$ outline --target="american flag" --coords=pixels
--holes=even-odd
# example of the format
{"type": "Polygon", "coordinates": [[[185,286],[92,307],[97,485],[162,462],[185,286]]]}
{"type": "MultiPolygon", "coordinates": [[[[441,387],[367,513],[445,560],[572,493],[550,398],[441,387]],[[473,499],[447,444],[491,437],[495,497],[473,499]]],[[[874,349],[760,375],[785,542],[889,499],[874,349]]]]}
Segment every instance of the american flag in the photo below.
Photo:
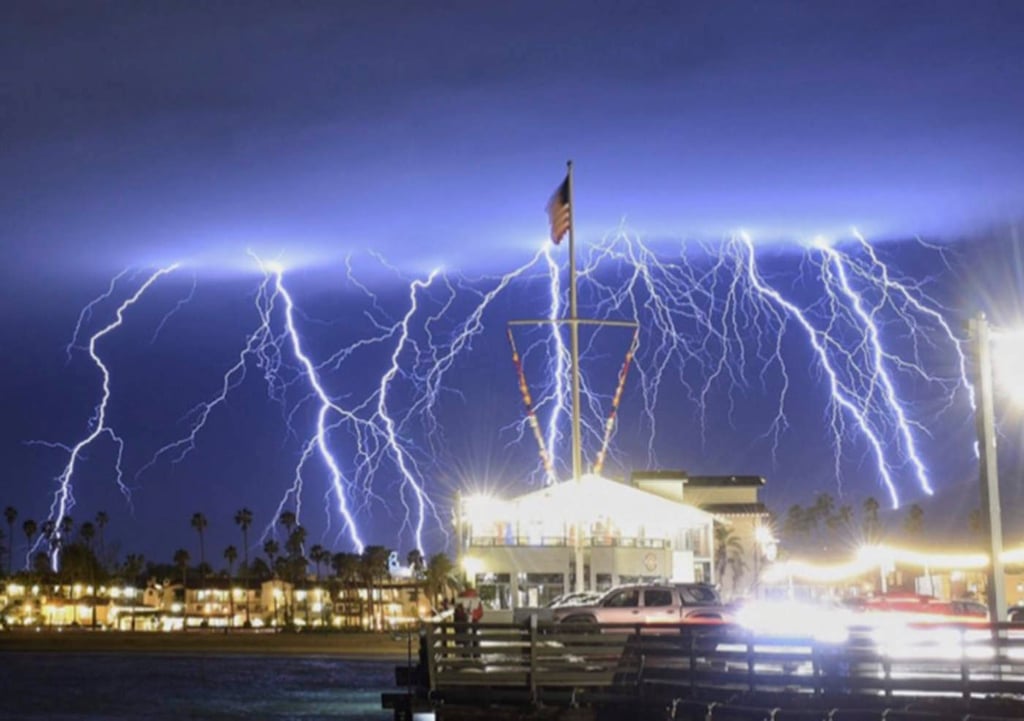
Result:
{"type": "Polygon", "coordinates": [[[570,228],[571,214],[569,195],[569,179],[567,176],[551,197],[547,207],[550,225],[550,232],[551,240],[558,245],[570,228]]]}

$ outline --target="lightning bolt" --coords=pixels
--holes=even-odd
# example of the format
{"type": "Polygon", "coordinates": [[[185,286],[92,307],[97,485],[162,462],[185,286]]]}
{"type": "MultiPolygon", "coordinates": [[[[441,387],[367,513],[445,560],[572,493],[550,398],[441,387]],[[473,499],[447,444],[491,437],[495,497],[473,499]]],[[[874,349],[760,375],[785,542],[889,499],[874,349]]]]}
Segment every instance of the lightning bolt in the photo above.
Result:
{"type": "Polygon", "coordinates": [[[139,468],[135,475],[136,480],[167,455],[174,464],[180,463],[195,449],[198,436],[205,426],[207,421],[216,408],[225,402],[230,392],[239,386],[246,378],[248,358],[258,356],[259,365],[266,369],[268,381],[272,387],[278,365],[276,347],[271,352],[266,349],[273,346],[274,338],[271,327],[271,312],[273,308],[273,297],[268,294],[269,276],[265,276],[257,291],[256,302],[260,320],[256,328],[249,334],[237,360],[224,374],[219,392],[211,398],[196,405],[182,419],[189,427],[185,435],[160,447],[146,464],[139,468]]]}
{"type": "MultiPolygon", "coordinates": [[[[897,474],[907,465],[923,493],[934,492],[916,437],[924,428],[912,418],[898,390],[894,371],[936,386],[948,409],[962,388],[973,398],[961,342],[952,332],[940,308],[918,285],[897,279],[864,237],[854,231],[860,258],[842,252],[834,245],[816,241],[797,258],[803,285],[819,284],[820,294],[806,306],[776,290],[759,267],[753,240],[744,233],[716,243],[686,243],[677,254],[660,252],[621,229],[590,247],[579,275],[581,290],[587,289],[598,318],[626,317],[639,323],[643,331],[636,364],[647,429],[649,465],[656,465],[657,420],[662,382],[669,377],[681,384],[700,420],[701,438],[706,436],[706,414],[723,398],[730,419],[736,410],[735,391],[747,392],[751,384],[774,385],[777,410],[765,434],[771,438],[773,455],[789,425],[786,409],[792,386],[785,359],[787,328],[799,328],[826,384],[837,484],[842,478],[841,466],[850,427],[870,448],[880,480],[895,507],[899,502],[897,474]],[[959,360],[959,374],[949,379],[927,371],[918,335],[937,346],[951,347],[959,360]],[[887,348],[882,329],[898,324],[912,343],[910,354],[901,354],[887,348]]],[[[588,388],[584,395],[592,417],[604,399],[588,388]]],[[[594,444],[592,425],[585,429],[586,444],[594,444]]]]}
{"type": "MultiPolygon", "coordinates": [[[[68,461],[57,479],[58,488],[50,508],[49,520],[53,521],[55,532],[51,561],[54,571],[58,569],[61,522],[75,505],[72,481],[77,464],[86,448],[102,435],[108,436],[116,445],[115,477],[118,487],[130,504],[131,500],[130,490],[123,484],[122,462],[124,442],[106,422],[107,405],[111,394],[110,386],[111,376],[109,370],[98,353],[97,346],[100,340],[123,324],[125,312],[134,305],[159,278],[172,272],[178,268],[178,263],[155,271],[127,300],[119,305],[115,313],[115,319],[91,336],[87,346],[89,355],[102,375],[102,394],[90,421],[91,431],[75,445],[71,446],[68,461]]],[[[80,332],[83,320],[88,318],[97,302],[112,295],[117,279],[123,276],[124,271],[113,280],[107,293],[90,303],[79,317],[72,345],[80,332]]],[[[30,553],[34,552],[43,539],[39,538],[30,553]]]]}
{"type": "MultiPolygon", "coordinates": [[[[747,252],[746,265],[746,275],[752,290],[772,302],[778,311],[769,310],[777,327],[784,329],[787,318],[792,318],[803,330],[828,380],[832,402],[850,415],[874,451],[880,476],[895,508],[899,506],[899,496],[887,464],[883,445],[861,404],[855,401],[853,392],[840,380],[838,372],[832,361],[829,346],[835,344],[829,335],[817,330],[805,314],[798,306],[784,298],[780,293],[765,282],[757,268],[754,246],[749,236],[745,235],[739,236],[747,252]]],[[[836,438],[841,438],[844,433],[837,416],[833,413],[833,430],[836,438]]]]}
{"type": "Polygon", "coordinates": [[[116,288],[117,282],[130,271],[126,268],[112,278],[107,291],[98,296],[83,307],[79,314],[71,339],[65,348],[66,357],[69,363],[72,359],[72,353],[76,348],[85,350],[78,344],[79,335],[80,337],[82,325],[90,320],[94,309],[97,305],[111,297],[116,288]]]}
{"type": "Polygon", "coordinates": [[[264,267],[264,271],[273,274],[275,292],[284,300],[284,315],[287,332],[293,354],[303,368],[305,377],[320,406],[318,411],[315,436],[316,446],[321,458],[329,470],[338,512],[342,515],[352,546],[361,554],[365,546],[360,534],[355,519],[348,506],[347,495],[340,465],[332,453],[328,440],[328,419],[332,413],[345,420],[350,421],[358,428],[366,425],[352,412],[336,404],[328,395],[321,383],[315,366],[303,350],[301,340],[294,321],[295,311],[294,301],[284,284],[282,269],[264,267]]]}
{"type": "MultiPolygon", "coordinates": [[[[671,381],[673,407],[691,407],[703,441],[720,406],[732,421],[741,397],[758,384],[776,406],[761,439],[769,439],[773,455],[789,428],[787,412],[794,386],[786,361],[797,343],[818,373],[817,383],[828,400],[825,410],[837,484],[850,443],[866,450],[894,507],[906,475],[926,494],[934,489],[919,446],[923,427],[899,391],[908,378],[937,390],[948,410],[962,392],[974,402],[963,350],[943,311],[920,284],[899,277],[865,238],[855,231],[853,249],[819,241],[793,254],[764,259],[748,234],[676,247],[642,241],[621,227],[585,249],[578,276],[582,317],[636,322],[641,328],[632,358],[648,465],[655,466],[662,432],[657,420],[671,381]],[[960,374],[944,377],[928,371],[927,353],[949,348],[957,354],[960,374]],[[908,340],[893,344],[894,330],[908,340]]],[[[208,420],[255,367],[262,373],[269,400],[281,406],[287,431],[301,442],[290,483],[265,534],[273,533],[277,515],[293,504],[299,520],[309,469],[321,464],[327,475],[328,519],[340,517],[348,542],[360,553],[366,545],[356,519],[371,504],[394,505],[403,518],[399,533],[409,533],[420,552],[430,519],[444,527],[425,478],[448,460],[439,412],[447,395],[465,398],[452,369],[490,327],[496,299],[544,279],[545,294],[535,293],[549,322],[560,320],[564,306],[563,268],[547,242],[522,265],[505,274],[477,277],[449,276],[438,270],[408,283],[400,312],[357,278],[350,259],[345,260],[344,276],[367,300],[368,332],[317,362],[300,328],[323,322],[303,314],[293,298],[283,267],[252,255],[263,275],[255,291],[256,323],[212,394],[184,416],[185,433],[159,448],[137,476],[160,461],[181,462],[195,449],[208,420]],[[371,346],[380,346],[384,364],[375,382],[344,393],[346,373],[371,346]],[[397,484],[397,496],[385,491],[397,484]]],[[[555,322],[523,352],[542,364],[535,407],[547,413],[543,442],[553,458],[566,439],[560,431],[568,409],[568,349],[555,322]]],[[[89,339],[88,351],[103,375],[103,394],[85,439],[67,450],[69,456],[50,515],[58,524],[74,503],[70,480],[84,448],[105,433],[118,445],[118,484],[123,443],[105,423],[110,376],[96,351],[96,342],[121,324],[123,313],[170,267],[155,274],[117,310],[117,320],[89,339]]],[[[597,374],[583,374],[584,447],[602,447],[611,396],[597,374]]],[[[67,353],[80,346],[82,329],[99,303],[112,297],[126,270],[80,313],[67,353]]],[[[603,354],[597,339],[616,330],[588,329],[581,351],[588,361],[603,354]]],[[[195,293],[195,278],[191,292],[165,315],[153,336],[195,293]]],[[[611,446],[609,461],[626,465],[611,446]]],[[[379,256],[373,256],[382,266],[402,276],[379,256]]],[[[622,340],[623,354],[633,340],[622,340]]]]}
{"type": "MultiPolygon", "coordinates": [[[[550,307],[548,317],[552,322],[550,338],[550,354],[554,359],[553,367],[550,372],[554,382],[554,388],[550,397],[552,406],[547,424],[546,449],[552,458],[553,464],[558,461],[555,452],[561,438],[559,431],[559,421],[564,414],[567,402],[571,402],[567,377],[571,360],[562,334],[559,327],[553,323],[561,318],[562,310],[561,275],[559,266],[551,254],[551,246],[545,244],[545,258],[548,267],[550,280],[549,290],[550,298],[550,307]]],[[[549,484],[556,482],[556,478],[550,477],[546,479],[549,484]]]]}
{"type": "MultiPolygon", "coordinates": [[[[428,507],[433,511],[433,504],[410,468],[411,461],[405,452],[396,432],[396,425],[387,408],[387,396],[390,385],[400,370],[399,360],[409,339],[409,323],[417,311],[417,289],[428,289],[439,272],[435,269],[426,282],[414,281],[411,286],[409,297],[410,301],[409,310],[400,322],[400,335],[391,358],[391,363],[381,379],[378,395],[377,416],[383,423],[388,445],[394,461],[406,487],[410,488],[415,498],[417,507],[414,535],[417,550],[423,553],[423,533],[428,507]]],[[[402,500],[408,514],[410,510],[403,495],[402,500]]]]}
{"type": "Polygon", "coordinates": [[[870,378],[867,393],[873,396],[876,390],[876,383],[880,385],[884,400],[895,419],[897,430],[905,445],[906,452],[915,469],[916,476],[923,490],[929,495],[934,494],[923,462],[918,453],[910,422],[897,395],[892,379],[886,367],[887,362],[898,361],[892,355],[885,352],[878,328],[877,305],[869,312],[865,309],[862,297],[851,287],[843,257],[827,244],[819,242],[817,246],[834,269],[841,293],[849,302],[854,312],[862,323],[870,364],[866,373],[870,378]]]}

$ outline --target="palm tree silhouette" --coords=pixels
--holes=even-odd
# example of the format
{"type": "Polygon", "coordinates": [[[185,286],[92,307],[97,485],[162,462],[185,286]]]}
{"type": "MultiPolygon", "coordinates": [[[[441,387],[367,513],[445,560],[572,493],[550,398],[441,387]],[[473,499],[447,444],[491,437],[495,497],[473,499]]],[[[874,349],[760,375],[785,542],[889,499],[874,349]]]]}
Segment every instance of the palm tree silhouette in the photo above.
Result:
{"type": "Polygon", "coordinates": [[[23,533],[25,534],[28,548],[31,548],[33,540],[38,530],[38,527],[36,523],[33,519],[27,519],[23,522],[22,527],[23,533]]]}
{"type": "Polygon", "coordinates": [[[425,573],[426,578],[425,584],[432,603],[436,606],[437,596],[446,594],[451,574],[454,570],[454,565],[447,555],[440,553],[430,556],[425,573]]]}
{"type": "Polygon", "coordinates": [[[92,523],[87,521],[82,524],[80,528],[79,533],[82,539],[86,544],[87,547],[91,552],[92,548],[92,542],[95,537],[96,533],[95,527],[92,523]]]}
{"type": "Polygon", "coordinates": [[[383,578],[387,571],[387,567],[390,551],[382,546],[372,545],[365,548],[361,558],[361,569],[364,580],[367,584],[370,602],[369,607],[369,613],[371,620],[371,626],[383,628],[383,621],[382,604],[374,604],[373,599],[377,582],[383,578]],[[375,618],[374,610],[377,606],[379,619],[375,618]]]}
{"type": "Polygon", "coordinates": [[[277,565],[276,558],[280,548],[278,542],[274,539],[268,539],[264,544],[263,549],[269,560],[269,567],[274,575],[277,576],[277,565]]]}
{"type": "Polygon", "coordinates": [[[247,532],[253,521],[253,512],[247,508],[242,508],[235,513],[234,522],[240,527],[243,538],[243,583],[246,593],[246,606],[245,611],[246,615],[245,626],[248,628],[251,624],[250,618],[249,595],[249,576],[250,568],[248,552],[249,548],[247,537],[247,532]]]}
{"type": "Polygon", "coordinates": [[[99,546],[99,552],[101,559],[101,566],[105,564],[105,547],[104,530],[109,521],[108,514],[104,511],[99,511],[95,518],[95,523],[98,530],[99,546]]]}
{"type": "Polygon", "coordinates": [[[238,550],[232,545],[228,545],[224,551],[224,557],[228,564],[228,571],[229,587],[228,591],[230,608],[230,621],[229,626],[233,626],[235,614],[234,607],[234,602],[233,575],[234,564],[237,560],[238,556],[238,550]]]}
{"type": "Polygon", "coordinates": [[[200,566],[206,566],[205,556],[204,533],[208,525],[206,517],[201,512],[197,512],[192,515],[190,523],[192,528],[196,530],[199,536],[200,556],[200,566]]]}
{"type": "Polygon", "coordinates": [[[182,618],[183,624],[182,631],[187,631],[187,569],[190,558],[188,551],[184,549],[179,549],[174,553],[173,560],[174,564],[177,565],[181,573],[182,583],[182,604],[183,614],[182,618]]]}

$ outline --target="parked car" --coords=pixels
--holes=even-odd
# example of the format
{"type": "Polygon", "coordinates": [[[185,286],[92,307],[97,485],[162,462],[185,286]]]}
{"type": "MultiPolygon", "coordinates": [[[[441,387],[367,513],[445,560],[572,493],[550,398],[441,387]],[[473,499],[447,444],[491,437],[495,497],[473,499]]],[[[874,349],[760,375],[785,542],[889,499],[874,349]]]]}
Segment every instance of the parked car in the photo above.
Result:
{"type": "Polygon", "coordinates": [[[594,592],[587,591],[562,594],[544,605],[547,608],[554,608],[582,606],[596,604],[603,596],[604,592],[594,592]]]}
{"type": "Polygon", "coordinates": [[[711,585],[694,583],[634,584],[617,587],[609,591],[594,604],[582,606],[559,607],[554,609],[554,621],[558,623],[641,624],[720,623],[728,620],[728,613],[716,590],[711,585]]]}

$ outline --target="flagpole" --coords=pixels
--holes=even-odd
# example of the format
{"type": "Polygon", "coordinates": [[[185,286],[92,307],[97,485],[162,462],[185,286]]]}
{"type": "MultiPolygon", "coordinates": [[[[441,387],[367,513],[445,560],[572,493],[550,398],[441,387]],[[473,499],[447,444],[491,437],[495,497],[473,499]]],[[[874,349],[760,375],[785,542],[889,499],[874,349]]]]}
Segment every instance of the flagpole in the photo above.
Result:
{"type": "MultiPolygon", "coordinates": [[[[570,159],[567,163],[567,195],[569,211],[569,245],[568,250],[569,258],[570,310],[569,320],[571,344],[572,410],[572,430],[573,476],[575,482],[581,485],[583,470],[581,438],[580,383],[579,356],[579,328],[574,230],[573,173],[573,164],[570,159]]],[[[577,519],[574,543],[575,577],[575,592],[583,592],[585,587],[584,581],[583,524],[577,519]]]]}

